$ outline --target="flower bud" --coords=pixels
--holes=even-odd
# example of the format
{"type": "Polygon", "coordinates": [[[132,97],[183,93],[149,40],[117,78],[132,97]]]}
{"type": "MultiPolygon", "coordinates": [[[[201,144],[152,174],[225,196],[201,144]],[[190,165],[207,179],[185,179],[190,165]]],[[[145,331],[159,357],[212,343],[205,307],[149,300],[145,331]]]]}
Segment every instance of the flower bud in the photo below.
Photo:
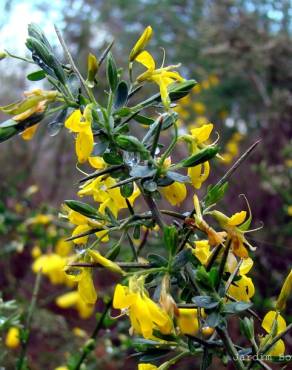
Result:
{"type": "Polygon", "coordinates": [[[2,60],[6,58],[7,57],[7,53],[3,51],[0,51],[0,60],[2,60]]]}
{"type": "Polygon", "coordinates": [[[214,333],[215,329],[213,327],[205,326],[203,327],[202,327],[201,331],[204,337],[208,338],[214,333]]]}

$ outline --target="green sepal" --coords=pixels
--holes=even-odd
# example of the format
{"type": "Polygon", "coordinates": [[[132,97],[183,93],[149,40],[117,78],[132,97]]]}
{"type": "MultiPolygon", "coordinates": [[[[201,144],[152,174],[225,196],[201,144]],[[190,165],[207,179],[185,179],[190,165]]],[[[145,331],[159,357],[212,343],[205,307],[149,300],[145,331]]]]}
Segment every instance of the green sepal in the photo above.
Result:
{"type": "Polygon", "coordinates": [[[176,166],[180,167],[184,167],[188,168],[189,167],[193,167],[205,162],[213,158],[218,153],[219,149],[216,145],[212,147],[208,147],[201,150],[197,153],[179,162],[176,166]]]}

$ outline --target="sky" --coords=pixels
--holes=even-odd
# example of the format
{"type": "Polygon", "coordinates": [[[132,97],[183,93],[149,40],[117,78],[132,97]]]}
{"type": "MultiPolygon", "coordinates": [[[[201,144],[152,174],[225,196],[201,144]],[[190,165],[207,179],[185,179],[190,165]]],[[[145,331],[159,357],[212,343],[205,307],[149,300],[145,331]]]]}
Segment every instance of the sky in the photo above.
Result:
{"type": "Polygon", "coordinates": [[[9,13],[5,12],[3,0],[0,3],[0,19],[1,49],[7,49],[11,52],[24,53],[26,49],[25,42],[27,35],[27,25],[32,22],[37,23],[41,23],[45,32],[49,34],[54,32],[53,27],[54,23],[59,24],[61,21],[61,13],[62,1],[54,1],[54,7],[51,8],[45,13],[36,6],[42,1],[35,1],[26,0],[22,1],[14,1],[9,13]]]}

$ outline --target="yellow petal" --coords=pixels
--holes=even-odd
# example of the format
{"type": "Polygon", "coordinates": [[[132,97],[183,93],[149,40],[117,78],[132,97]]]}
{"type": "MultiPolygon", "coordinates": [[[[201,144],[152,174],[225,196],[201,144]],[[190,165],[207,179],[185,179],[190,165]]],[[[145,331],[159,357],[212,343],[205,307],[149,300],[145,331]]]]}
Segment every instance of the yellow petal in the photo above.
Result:
{"type": "Polygon", "coordinates": [[[236,226],[242,224],[246,218],[247,213],[245,212],[247,211],[241,211],[236,213],[229,218],[228,223],[229,226],[236,226]]]}
{"type": "Polygon", "coordinates": [[[20,333],[18,328],[16,327],[11,327],[9,329],[5,339],[5,345],[9,348],[13,349],[18,347],[20,344],[20,333]]]}
{"type": "Polygon", "coordinates": [[[24,140],[31,140],[33,137],[38,127],[38,125],[36,124],[24,130],[22,134],[21,135],[24,140]]]}
{"type": "Polygon", "coordinates": [[[79,163],[84,163],[90,156],[92,152],[94,144],[93,135],[91,130],[89,130],[85,131],[79,132],[76,139],[75,148],[79,163]]]}
{"type": "Polygon", "coordinates": [[[134,61],[137,57],[143,50],[149,41],[152,35],[152,28],[153,27],[150,26],[146,27],[142,34],[137,41],[134,46],[130,53],[130,54],[129,58],[130,62],[134,61]]]}
{"type": "Polygon", "coordinates": [[[203,182],[208,178],[210,171],[210,166],[208,161],[204,163],[193,167],[188,168],[188,176],[190,177],[192,184],[196,189],[200,189],[203,182]],[[202,171],[203,168],[203,173],[202,171]]]}
{"type": "MultiPolygon", "coordinates": [[[[83,234],[91,230],[91,227],[86,224],[82,224],[84,225],[78,225],[73,231],[71,237],[75,237],[79,235],[83,234]]],[[[84,235],[86,236],[82,236],[73,240],[73,243],[78,244],[83,244],[87,243],[88,237],[88,235],[84,235]]]]}
{"type": "Polygon", "coordinates": [[[79,295],[77,291],[71,291],[73,292],[66,293],[56,298],[56,303],[58,307],[64,308],[68,308],[73,306],[77,303],[79,295]]]}
{"type": "Polygon", "coordinates": [[[153,330],[155,326],[152,320],[152,319],[148,306],[139,294],[136,298],[135,300],[131,306],[129,315],[131,322],[133,328],[136,333],[141,334],[142,334],[144,338],[151,338],[152,336],[153,330]]]}
{"type": "Polygon", "coordinates": [[[193,253],[204,266],[207,262],[209,258],[211,253],[210,250],[210,246],[208,240],[203,240],[199,241],[196,241],[195,244],[195,248],[193,251],[193,253]]]}
{"type": "Polygon", "coordinates": [[[129,288],[120,284],[117,284],[115,290],[113,300],[113,307],[117,309],[124,309],[129,307],[133,303],[136,298],[136,295],[129,292],[129,288]]]}
{"type": "Polygon", "coordinates": [[[199,328],[199,324],[197,316],[197,309],[185,309],[179,308],[179,314],[177,318],[177,323],[180,330],[183,334],[194,335],[198,333],[199,328]]]}
{"type": "Polygon", "coordinates": [[[82,119],[82,115],[80,109],[76,110],[66,119],[65,123],[65,127],[69,129],[74,132],[79,132],[80,128],[79,129],[80,120],[82,119]]]}
{"type": "Polygon", "coordinates": [[[82,215],[78,212],[73,210],[70,210],[68,216],[69,221],[74,224],[76,225],[80,225],[87,224],[88,218],[86,216],[82,215]]]}
{"type": "Polygon", "coordinates": [[[89,268],[84,268],[81,277],[80,281],[78,283],[78,292],[83,301],[88,304],[93,304],[97,301],[97,296],[95,288],[93,282],[91,272],[87,269],[89,268]]]}
{"type": "Polygon", "coordinates": [[[286,323],[284,318],[279,314],[278,313],[278,317],[276,311],[269,311],[265,316],[262,322],[262,324],[261,326],[265,329],[267,333],[270,333],[272,329],[273,324],[277,316],[277,322],[276,335],[281,333],[282,332],[286,329],[286,323]]]}
{"type": "Polygon", "coordinates": [[[198,143],[202,143],[206,141],[209,137],[213,129],[213,124],[210,123],[197,128],[191,130],[191,135],[196,139],[198,143]]]}
{"type": "Polygon", "coordinates": [[[178,182],[174,182],[174,183],[168,186],[164,187],[161,188],[160,191],[172,206],[180,205],[181,202],[186,198],[187,192],[185,184],[180,183],[178,182]]]}
{"type": "MultiPolygon", "coordinates": [[[[280,339],[280,340],[277,341],[273,346],[266,354],[266,355],[273,356],[279,356],[284,355],[285,351],[285,346],[284,341],[280,339]]],[[[261,342],[265,340],[266,337],[264,337],[261,341],[261,342]]],[[[269,342],[268,343],[273,339],[271,338],[269,342]]]]}
{"type": "Polygon", "coordinates": [[[88,250],[88,253],[94,262],[98,263],[103,266],[114,272],[119,273],[123,275],[124,273],[124,272],[117,264],[101,255],[98,251],[92,250],[88,250]]]}
{"type": "Polygon", "coordinates": [[[279,296],[277,300],[276,307],[279,310],[284,310],[286,307],[286,303],[289,298],[290,294],[291,296],[292,286],[292,270],[290,270],[290,272],[286,279],[285,280],[283,285],[279,296]]]}
{"type": "Polygon", "coordinates": [[[138,370],[158,370],[158,367],[149,363],[142,363],[138,364],[138,370]]]}
{"type": "Polygon", "coordinates": [[[104,158],[97,156],[93,156],[95,157],[89,157],[88,160],[91,166],[97,169],[102,169],[107,166],[106,165],[106,164],[103,159],[104,158]]]}
{"type": "Polygon", "coordinates": [[[239,271],[240,275],[246,275],[251,269],[253,265],[253,261],[249,256],[248,258],[244,259],[240,267],[239,271]]]}
{"type": "Polygon", "coordinates": [[[145,51],[143,51],[136,57],[136,61],[140,63],[146,67],[149,70],[153,71],[155,68],[155,62],[152,56],[149,52],[145,51]]]}
{"type": "Polygon", "coordinates": [[[143,297],[144,300],[146,305],[147,305],[153,321],[158,327],[164,327],[167,323],[169,319],[169,318],[166,312],[165,312],[153,301],[149,298],[147,297],[143,297]]]}
{"type": "Polygon", "coordinates": [[[254,285],[251,278],[248,277],[244,275],[242,275],[240,280],[237,281],[232,284],[229,288],[228,293],[234,298],[240,301],[242,301],[249,302],[251,297],[254,295],[255,291],[254,285]]]}
{"type": "Polygon", "coordinates": [[[86,319],[90,317],[93,314],[95,306],[94,304],[88,304],[83,301],[79,295],[79,298],[76,305],[76,308],[81,319],[86,319]]]}

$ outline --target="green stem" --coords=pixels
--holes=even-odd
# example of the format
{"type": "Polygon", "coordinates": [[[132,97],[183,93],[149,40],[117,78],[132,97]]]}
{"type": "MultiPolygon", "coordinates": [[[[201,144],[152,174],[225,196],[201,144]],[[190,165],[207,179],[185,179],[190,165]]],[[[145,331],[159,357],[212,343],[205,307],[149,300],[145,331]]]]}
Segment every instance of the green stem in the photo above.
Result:
{"type": "Polygon", "coordinates": [[[217,327],[216,330],[222,341],[226,349],[226,350],[230,357],[236,369],[241,370],[245,370],[245,367],[233,343],[226,330],[223,330],[217,327]]]}
{"type": "Polygon", "coordinates": [[[174,122],[174,130],[175,130],[173,139],[172,140],[172,141],[167,149],[163,154],[159,162],[159,167],[162,167],[164,162],[169,155],[171,153],[175,146],[177,142],[178,134],[178,129],[176,124],[174,122]]]}
{"type": "Polygon", "coordinates": [[[166,370],[171,366],[175,364],[182,358],[188,355],[189,355],[189,351],[187,350],[180,353],[176,356],[171,359],[161,366],[160,365],[159,369],[164,370],[166,370]]]}
{"type": "Polygon", "coordinates": [[[110,300],[106,305],[98,321],[97,322],[95,327],[92,333],[91,338],[84,346],[81,353],[80,357],[77,363],[70,369],[73,370],[79,370],[83,362],[94,349],[95,347],[97,337],[99,332],[102,328],[103,324],[103,322],[112,304],[112,300],[110,300]]]}
{"type": "Polygon", "coordinates": [[[218,279],[216,287],[217,292],[218,291],[223,275],[224,271],[228,256],[231,245],[231,240],[228,240],[226,243],[222,258],[220,262],[218,274],[218,279]]]}
{"type": "Polygon", "coordinates": [[[17,363],[16,369],[21,370],[25,367],[27,347],[28,348],[30,330],[33,313],[35,308],[38,294],[40,287],[42,275],[40,269],[37,274],[33,290],[33,292],[30,304],[28,309],[27,316],[24,328],[25,336],[25,337],[22,341],[22,347],[19,359],[17,363]]]}

